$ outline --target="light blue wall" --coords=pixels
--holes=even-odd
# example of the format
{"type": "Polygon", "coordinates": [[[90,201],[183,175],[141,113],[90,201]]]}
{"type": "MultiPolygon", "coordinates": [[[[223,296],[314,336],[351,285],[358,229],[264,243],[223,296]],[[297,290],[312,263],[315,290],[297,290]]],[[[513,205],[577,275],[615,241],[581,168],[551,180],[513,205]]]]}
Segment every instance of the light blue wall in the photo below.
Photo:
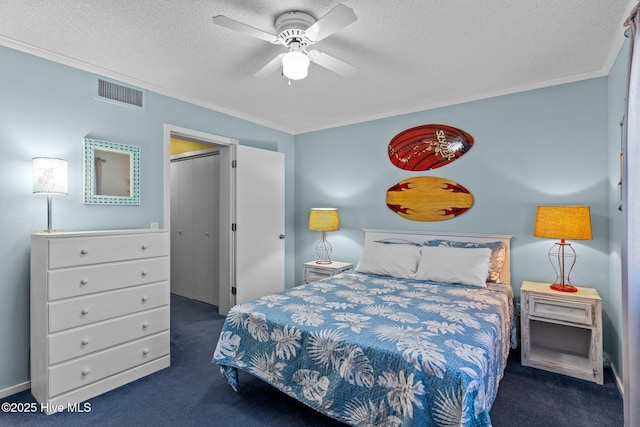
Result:
{"type": "Polygon", "coordinates": [[[612,323],[604,340],[611,357],[612,364],[617,371],[617,376],[621,379],[623,375],[622,352],[623,327],[622,314],[622,292],[621,285],[622,281],[621,260],[622,236],[622,213],[619,209],[621,202],[620,182],[621,166],[620,161],[621,139],[621,128],[620,123],[623,119],[625,112],[626,88],[627,90],[628,40],[626,40],[608,76],[608,111],[609,159],[610,177],[608,185],[610,190],[608,211],[610,216],[610,279],[609,277],[610,291],[607,298],[602,300],[604,309],[611,314],[608,320],[612,323]]]}
{"type": "Polygon", "coordinates": [[[54,198],[54,227],[69,230],[146,227],[163,220],[163,123],[240,139],[240,143],[285,152],[286,180],[287,288],[302,281],[302,263],[315,258],[314,248],[319,236],[306,228],[310,207],[339,207],[342,225],[341,230],[329,234],[335,260],[357,261],[362,248],[362,228],[444,230],[513,234],[512,279],[517,293],[522,280],[549,280],[554,276],[545,254],[553,242],[531,236],[537,204],[590,204],[592,212],[594,240],[574,243],[579,257],[572,279],[575,283],[597,288],[603,297],[606,351],[612,353],[614,364],[620,366],[620,342],[619,223],[616,210],[619,141],[620,99],[623,93],[626,57],[621,53],[610,77],[590,80],[294,136],[147,91],[147,109],[138,111],[94,100],[95,75],[0,47],[0,142],[4,154],[0,159],[0,182],[6,183],[0,191],[0,224],[3,234],[0,250],[0,390],[28,381],[29,315],[29,234],[46,226],[46,198],[31,195],[31,157],[49,155],[69,160],[70,194],[54,198]],[[142,205],[137,207],[103,207],[82,205],[82,140],[85,136],[142,147],[142,205]],[[454,220],[431,223],[417,223],[400,218],[385,206],[385,190],[401,179],[421,174],[448,178],[460,182],[475,195],[474,208],[454,220]],[[385,153],[389,140],[403,129],[428,122],[454,125],[472,134],[476,144],[465,157],[441,169],[419,173],[402,171],[391,165],[385,153]]]}
{"type": "MultiPolygon", "coordinates": [[[[32,157],[52,156],[68,159],[69,175],[69,196],[56,196],[53,201],[53,226],[67,231],[101,229],[148,228],[151,222],[163,223],[163,169],[164,165],[163,124],[169,124],[238,139],[243,144],[276,150],[285,153],[286,195],[286,235],[294,237],[293,136],[147,91],[146,109],[141,111],[95,100],[94,95],[97,76],[6,48],[0,47],[0,170],[0,225],[2,232],[0,243],[0,391],[28,381],[29,341],[29,269],[30,233],[47,227],[46,198],[32,194],[32,157]],[[141,205],[132,207],[84,205],[82,201],[82,162],[83,138],[87,137],[141,146],[141,205]]],[[[288,287],[293,284],[294,270],[293,259],[294,241],[292,237],[286,241],[287,264],[286,277],[288,287]]]]}
{"type": "MultiPolygon", "coordinates": [[[[610,289],[619,285],[610,283],[609,265],[610,191],[608,131],[608,78],[599,78],[530,91],[301,135],[296,136],[296,265],[315,259],[314,247],[320,235],[307,229],[308,210],[313,207],[338,207],[341,219],[341,230],[328,233],[328,240],[333,244],[333,260],[357,262],[363,246],[363,228],[449,231],[512,234],[512,283],[518,296],[522,280],[550,281],[556,278],[546,254],[554,241],[533,237],[533,227],[537,205],[570,204],[586,204],[591,207],[593,240],[573,242],[579,257],[571,279],[578,285],[597,288],[605,300],[605,349],[610,350],[609,336],[612,322],[617,322],[619,306],[612,306],[609,300],[610,289]],[[452,220],[437,222],[415,222],[401,218],[386,207],[385,194],[387,189],[400,180],[417,175],[439,176],[459,182],[473,193],[476,202],[468,212],[452,220]],[[406,128],[428,123],[446,124],[465,130],[475,138],[475,145],[465,156],[447,166],[428,172],[407,172],[392,166],[387,155],[387,146],[392,137],[406,128]]],[[[298,271],[297,283],[303,279],[298,271]]]]}

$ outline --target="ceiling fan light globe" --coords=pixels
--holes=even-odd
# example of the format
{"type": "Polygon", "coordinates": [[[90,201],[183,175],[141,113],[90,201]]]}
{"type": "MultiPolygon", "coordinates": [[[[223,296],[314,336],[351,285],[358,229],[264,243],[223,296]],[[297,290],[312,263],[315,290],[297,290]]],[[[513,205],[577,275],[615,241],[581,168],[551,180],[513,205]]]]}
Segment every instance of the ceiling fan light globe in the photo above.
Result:
{"type": "Polygon", "coordinates": [[[310,64],[310,60],[304,53],[297,51],[292,51],[285,54],[282,58],[283,75],[292,80],[297,80],[305,78],[308,74],[308,68],[310,64]]]}

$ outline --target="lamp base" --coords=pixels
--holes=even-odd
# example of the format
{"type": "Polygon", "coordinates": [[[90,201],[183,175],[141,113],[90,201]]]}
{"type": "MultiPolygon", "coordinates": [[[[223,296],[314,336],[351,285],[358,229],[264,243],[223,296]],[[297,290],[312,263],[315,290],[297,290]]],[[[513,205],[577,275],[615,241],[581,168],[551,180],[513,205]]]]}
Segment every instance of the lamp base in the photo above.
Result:
{"type": "Polygon", "coordinates": [[[568,284],[553,284],[549,286],[551,287],[550,288],[556,291],[567,292],[577,292],[578,290],[576,287],[568,284]]]}
{"type": "Polygon", "coordinates": [[[316,252],[318,257],[315,263],[320,264],[332,264],[330,257],[332,250],[331,244],[326,240],[326,233],[324,230],[322,233],[322,240],[317,244],[316,248],[316,252]]]}

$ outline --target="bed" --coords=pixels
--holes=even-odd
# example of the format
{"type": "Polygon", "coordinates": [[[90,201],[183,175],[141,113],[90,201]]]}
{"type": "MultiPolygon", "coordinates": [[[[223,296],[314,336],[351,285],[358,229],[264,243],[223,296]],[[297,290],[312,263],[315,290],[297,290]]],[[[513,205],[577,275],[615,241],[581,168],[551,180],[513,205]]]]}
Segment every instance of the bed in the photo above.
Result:
{"type": "Polygon", "coordinates": [[[234,306],[226,318],[212,359],[235,391],[239,390],[238,369],[246,371],[323,414],[352,426],[491,426],[489,412],[502,377],[510,349],[518,344],[513,294],[510,284],[510,236],[489,234],[408,232],[366,229],[363,253],[355,269],[328,278],[234,306]]]}

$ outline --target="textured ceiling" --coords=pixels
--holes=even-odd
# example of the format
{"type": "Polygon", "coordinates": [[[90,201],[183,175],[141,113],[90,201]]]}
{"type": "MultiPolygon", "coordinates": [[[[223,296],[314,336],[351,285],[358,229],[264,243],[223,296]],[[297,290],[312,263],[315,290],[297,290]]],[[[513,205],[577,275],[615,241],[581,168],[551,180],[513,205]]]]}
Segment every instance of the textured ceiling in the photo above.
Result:
{"type": "Polygon", "coordinates": [[[623,41],[623,22],[636,0],[405,0],[401,1],[265,0],[0,0],[0,44],[259,123],[294,134],[332,127],[572,81],[607,75],[623,41]],[[358,74],[344,78],[312,63],[307,79],[289,83],[278,73],[262,79],[252,75],[285,48],[212,24],[212,16],[223,15],[269,33],[275,33],[274,20],[285,11],[298,10],[319,19],[340,3],[354,9],[357,21],[313,46],[358,68],[358,74]]]}

